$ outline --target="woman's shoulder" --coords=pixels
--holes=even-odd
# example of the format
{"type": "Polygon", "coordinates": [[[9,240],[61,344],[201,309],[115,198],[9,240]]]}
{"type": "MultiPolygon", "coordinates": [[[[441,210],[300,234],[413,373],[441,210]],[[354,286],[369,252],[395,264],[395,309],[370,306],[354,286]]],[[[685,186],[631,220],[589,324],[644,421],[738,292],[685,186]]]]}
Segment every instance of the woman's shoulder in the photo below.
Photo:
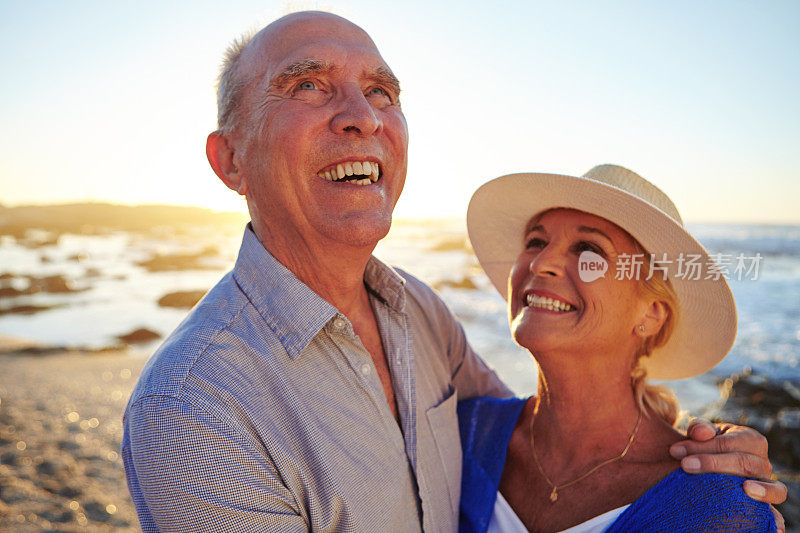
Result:
{"type": "Polygon", "coordinates": [[[488,438],[495,445],[507,434],[509,439],[518,418],[528,399],[516,398],[477,397],[459,402],[457,408],[459,427],[463,449],[471,449],[481,446],[488,438]]]}
{"type": "Polygon", "coordinates": [[[619,518],[608,531],[629,531],[632,527],[638,531],[686,531],[711,530],[738,531],[776,531],[774,517],[767,504],[753,500],[746,495],[743,488],[744,478],[721,474],[687,474],[682,469],[677,469],[635,501],[619,518]]]}
{"type": "Polygon", "coordinates": [[[471,416],[478,415],[483,416],[498,413],[503,413],[516,411],[520,411],[529,398],[520,398],[516,397],[504,398],[500,398],[485,396],[481,396],[458,401],[458,412],[459,416],[471,416]]]}
{"type": "Polygon", "coordinates": [[[458,407],[459,428],[463,453],[461,487],[460,522],[459,531],[485,531],[491,518],[507,452],[508,444],[518,419],[528,399],[478,397],[459,402],[458,407]]]}

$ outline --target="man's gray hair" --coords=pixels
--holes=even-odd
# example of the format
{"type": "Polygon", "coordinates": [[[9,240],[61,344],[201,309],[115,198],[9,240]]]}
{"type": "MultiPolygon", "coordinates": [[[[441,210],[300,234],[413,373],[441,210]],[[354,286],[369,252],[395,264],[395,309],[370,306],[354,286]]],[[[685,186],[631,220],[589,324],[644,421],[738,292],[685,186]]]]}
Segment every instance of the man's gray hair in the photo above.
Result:
{"type": "Polygon", "coordinates": [[[242,92],[250,80],[239,74],[238,67],[243,50],[254,36],[256,32],[250,31],[236,38],[227,48],[221,66],[217,89],[218,125],[219,131],[224,134],[230,133],[238,122],[240,118],[242,92]]]}

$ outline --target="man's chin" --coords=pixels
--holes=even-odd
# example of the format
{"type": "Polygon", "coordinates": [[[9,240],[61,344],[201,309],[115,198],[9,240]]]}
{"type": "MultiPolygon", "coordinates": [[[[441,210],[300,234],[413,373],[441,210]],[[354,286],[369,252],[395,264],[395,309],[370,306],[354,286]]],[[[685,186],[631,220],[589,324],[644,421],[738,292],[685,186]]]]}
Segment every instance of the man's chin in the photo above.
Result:
{"type": "Polygon", "coordinates": [[[352,214],[330,224],[326,224],[325,233],[332,240],[354,247],[374,248],[380,240],[384,238],[389,232],[392,220],[391,212],[387,214],[371,212],[366,213],[352,214]]]}

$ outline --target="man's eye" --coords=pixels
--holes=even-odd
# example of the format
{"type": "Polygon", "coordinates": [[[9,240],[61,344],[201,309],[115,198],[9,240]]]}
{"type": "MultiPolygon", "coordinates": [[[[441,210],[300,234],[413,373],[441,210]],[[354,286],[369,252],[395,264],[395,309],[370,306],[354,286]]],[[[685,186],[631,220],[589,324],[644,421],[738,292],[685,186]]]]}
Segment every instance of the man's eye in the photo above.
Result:
{"type": "Polygon", "coordinates": [[[526,242],[525,247],[527,249],[537,249],[544,248],[547,243],[543,239],[539,238],[531,238],[526,242]]]}
{"type": "Polygon", "coordinates": [[[312,81],[305,81],[298,85],[298,89],[305,90],[313,90],[317,89],[317,88],[316,84],[312,81]]]}
{"type": "Polygon", "coordinates": [[[370,89],[369,88],[368,94],[371,95],[378,95],[387,96],[386,92],[383,88],[379,87],[374,87],[370,89]]]}

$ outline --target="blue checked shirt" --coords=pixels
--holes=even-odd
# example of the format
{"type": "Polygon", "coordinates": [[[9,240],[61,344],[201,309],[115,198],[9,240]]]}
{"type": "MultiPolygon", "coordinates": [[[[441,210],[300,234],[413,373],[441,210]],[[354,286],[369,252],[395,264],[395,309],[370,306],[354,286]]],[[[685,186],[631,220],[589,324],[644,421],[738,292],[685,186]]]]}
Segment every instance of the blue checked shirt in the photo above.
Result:
{"type": "Polygon", "coordinates": [[[456,388],[460,399],[480,395],[509,396],[509,391],[470,349],[460,325],[436,294],[424,284],[371,258],[366,269],[365,280],[388,360],[401,424],[393,417],[372,360],[346,318],[275,260],[247,227],[235,267],[206,296],[146,364],[125,412],[122,452],[129,487],[144,531],[326,531],[359,532],[456,531],[461,478],[461,452],[456,413],[456,388]]]}

